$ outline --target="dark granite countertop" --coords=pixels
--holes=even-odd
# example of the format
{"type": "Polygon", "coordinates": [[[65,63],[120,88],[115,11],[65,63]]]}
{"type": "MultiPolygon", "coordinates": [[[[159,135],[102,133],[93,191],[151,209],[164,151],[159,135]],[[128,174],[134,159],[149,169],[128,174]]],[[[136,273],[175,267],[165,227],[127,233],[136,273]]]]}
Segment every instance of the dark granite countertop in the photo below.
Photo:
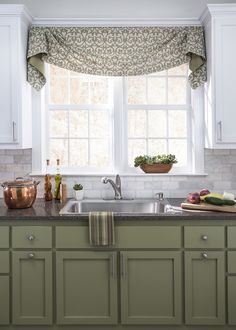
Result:
{"type": "MultiPolygon", "coordinates": [[[[63,216],[59,215],[59,211],[65,204],[54,202],[45,202],[44,199],[37,199],[32,207],[27,209],[8,209],[5,204],[3,199],[0,199],[0,221],[13,220],[29,220],[34,221],[38,220],[53,221],[88,221],[88,213],[86,213],[74,216],[75,215],[65,215],[63,216]]],[[[236,213],[211,212],[191,211],[181,211],[181,210],[177,213],[153,214],[142,214],[120,213],[115,213],[115,220],[140,220],[144,221],[149,220],[151,221],[170,220],[236,220],[236,213]]],[[[180,203],[184,200],[180,199],[168,199],[172,206],[180,206],[180,203]]]]}

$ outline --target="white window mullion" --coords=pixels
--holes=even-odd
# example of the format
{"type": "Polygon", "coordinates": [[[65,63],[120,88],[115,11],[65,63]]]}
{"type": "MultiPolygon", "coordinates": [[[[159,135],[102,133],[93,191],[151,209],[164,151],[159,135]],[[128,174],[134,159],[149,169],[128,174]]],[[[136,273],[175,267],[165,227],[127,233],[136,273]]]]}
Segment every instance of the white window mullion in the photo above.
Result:
{"type": "Polygon", "coordinates": [[[127,158],[128,150],[128,139],[127,118],[128,114],[127,112],[127,108],[125,107],[127,94],[125,92],[126,88],[124,88],[124,84],[126,84],[125,79],[121,77],[115,77],[114,80],[114,112],[113,133],[114,131],[113,138],[113,150],[114,170],[117,172],[124,172],[128,161],[128,156],[127,158]]]}

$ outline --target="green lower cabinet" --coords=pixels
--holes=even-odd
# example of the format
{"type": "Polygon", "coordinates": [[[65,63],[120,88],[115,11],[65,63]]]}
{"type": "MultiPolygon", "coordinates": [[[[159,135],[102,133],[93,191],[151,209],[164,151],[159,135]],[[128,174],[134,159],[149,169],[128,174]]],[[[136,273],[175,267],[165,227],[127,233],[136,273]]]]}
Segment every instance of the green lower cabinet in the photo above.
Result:
{"type": "Polygon", "coordinates": [[[144,324],[149,325],[176,324],[180,324],[182,320],[182,312],[181,308],[182,304],[181,293],[182,295],[181,280],[181,252],[171,251],[144,251],[140,252],[121,252],[121,259],[120,267],[121,279],[121,320],[122,324],[144,324]]]}
{"type": "Polygon", "coordinates": [[[115,252],[90,252],[65,251],[56,253],[56,284],[57,320],[57,324],[61,325],[72,324],[76,325],[85,324],[117,324],[117,260],[115,252]]]}
{"type": "Polygon", "coordinates": [[[236,325],[236,312],[235,308],[236,304],[236,276],[229,276],[228,279],[228,323],[231,325],[236,325]]]}
{"type": "Polygon", "coordinates": [[[209,252],[197,251],[185,252],[185,323],[189,325],[221,325],[225,324],[225,261],[224,252],[208,251],[209,252]]]}
{"type": "Polygon", "coordinates": [[[25,251],[13,252],[12,259],[12,281],[13,286],[12,290],[13,320],[13,324],[20,325],[48,325],[52,324],[52,252],[32,251],[27,252],[25,251]]]}
{"type": "Polygon", "coordinates": [[[0,278],[0,325],[5,325],[9,324],[9,276],[1,275],[0,278]]]}

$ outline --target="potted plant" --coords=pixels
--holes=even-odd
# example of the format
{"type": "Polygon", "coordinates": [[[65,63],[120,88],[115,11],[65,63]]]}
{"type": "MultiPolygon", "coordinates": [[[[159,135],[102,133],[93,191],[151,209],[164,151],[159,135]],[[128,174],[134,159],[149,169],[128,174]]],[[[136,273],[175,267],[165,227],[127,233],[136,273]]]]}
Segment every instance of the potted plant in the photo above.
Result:
{"type": "Polygon", "coordinates": [[[83,186],[81,184],[75,183],[73,187],[75,199],[78,200],[83,200],[84,191],[83,190],[83,186]]]}
{"type": "Polygon", "coordinates": [[[139,166],[145,173],[168,173],[172,167],[174,163],[177,163],[177,159],[176,159],[175,155],[169,154],[161,154],[163,155],[149,156],[150,155],[139,156],[134,159],[134,166],[137,167],[139,166]]]}

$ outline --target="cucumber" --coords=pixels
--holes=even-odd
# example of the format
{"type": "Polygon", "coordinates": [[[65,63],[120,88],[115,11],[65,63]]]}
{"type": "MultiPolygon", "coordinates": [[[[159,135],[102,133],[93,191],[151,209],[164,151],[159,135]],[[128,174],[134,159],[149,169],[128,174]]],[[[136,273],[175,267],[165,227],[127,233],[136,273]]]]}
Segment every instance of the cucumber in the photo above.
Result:
{"type": "Polygon", "coordinates": [[[235,205],[235,201],[233,200],[224,199],[223,202],[224,200],[224,205],[228,205],[231,206],[235,205]]]}
{"type": "Polygon", "coordinates": [[[225,204],[225,201],[222,199],[215,197],[205,197],[204,201],[205,199],[205,203],[206,202],[210,204],[220,206],[225,204]]]}

